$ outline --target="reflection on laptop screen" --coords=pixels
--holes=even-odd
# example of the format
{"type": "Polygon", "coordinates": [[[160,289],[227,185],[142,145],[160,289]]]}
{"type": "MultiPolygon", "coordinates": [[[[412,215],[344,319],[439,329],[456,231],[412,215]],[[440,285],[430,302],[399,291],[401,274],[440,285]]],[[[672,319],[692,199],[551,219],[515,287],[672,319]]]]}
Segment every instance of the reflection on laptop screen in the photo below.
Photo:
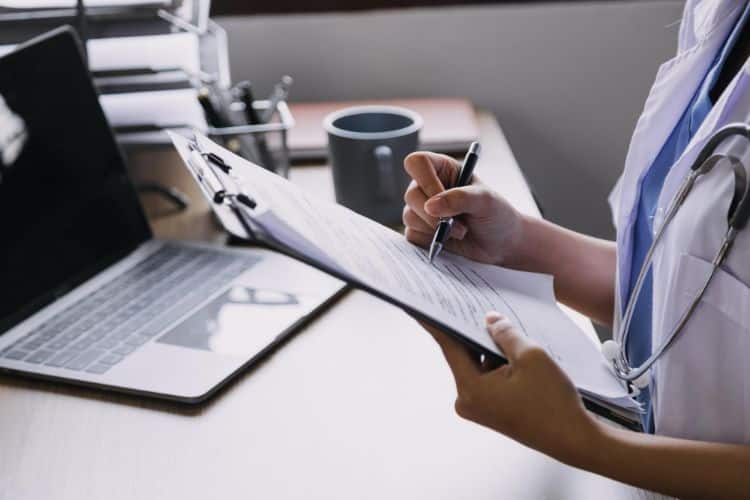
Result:
{"type": "Polygon", "coordinates": [[[150,233],[135,193],[127,177],[123,161],[100,106],[75,38],[70,30],[63,29],[0,59],[0,333],[61,293],[91,276],[150,237],[150,233]]]}

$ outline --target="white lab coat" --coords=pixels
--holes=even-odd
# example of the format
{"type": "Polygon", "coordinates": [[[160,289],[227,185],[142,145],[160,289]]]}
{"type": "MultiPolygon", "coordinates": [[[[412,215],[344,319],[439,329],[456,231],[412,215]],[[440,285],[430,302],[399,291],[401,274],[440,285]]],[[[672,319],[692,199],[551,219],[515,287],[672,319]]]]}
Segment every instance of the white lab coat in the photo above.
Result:
{"type": "MultiPolygon", "coordinates": [[[[690,439],[750,444],[750,230],[749,226],[738,238],[723,268],[718,271],[700,305],[673,345],[655,365],[651,387],[656,433],[690,439]]],[[[632,256],[632,231],[636,213],[639,181],[651,164],[682,114],[745,6],[745,0],[688,0],[683,15],[676,57],[661,66],[634,132],[623,173],[610,198],[618,241],[617,299],[615,325],[617,329],[622,313],[622,290],[628,286],[632,256]]],[[[734,179],[724,164],[698,182],[666,233],[654,256],[652,344],[660,345],[710,271],[710,264],[727,228],[727,211],[732,195],[734,179]]],[[[724,92],[679,160],[670,170],[658,202],[654,228],[660,225],[666,208],[683,180],[698,151],[715,130],[728,123],[738,121],[750,122],[750,66],[747,62],[724,92]]],[[[746,145],[735,140],[731,151],[749,165],[746,145]]]]}

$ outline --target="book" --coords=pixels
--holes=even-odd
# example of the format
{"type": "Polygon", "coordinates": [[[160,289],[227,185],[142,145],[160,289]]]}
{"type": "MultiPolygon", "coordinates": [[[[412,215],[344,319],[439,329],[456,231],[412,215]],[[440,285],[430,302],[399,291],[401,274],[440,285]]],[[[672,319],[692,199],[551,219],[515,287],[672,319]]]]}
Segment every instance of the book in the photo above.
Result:
{"type": "Polygon", "coordinates": [[[474,108],[468,100],[452,98],[430,98],[428,99],[402,99],[329,102],[305,102],[289,103],[290,110],[295,119],[295,126],[289,132],[288,144],[292,159],[324,159],[327,154],[327,137],[322,125],[323,119],[327,114],[348,107],[364,105],[386,105],[404,107],[416,112],[423,117],[424,123],[420,136],[420,148],[445,153],[464,152],[471,142],[479,138],[479,127],[474,108]]]}

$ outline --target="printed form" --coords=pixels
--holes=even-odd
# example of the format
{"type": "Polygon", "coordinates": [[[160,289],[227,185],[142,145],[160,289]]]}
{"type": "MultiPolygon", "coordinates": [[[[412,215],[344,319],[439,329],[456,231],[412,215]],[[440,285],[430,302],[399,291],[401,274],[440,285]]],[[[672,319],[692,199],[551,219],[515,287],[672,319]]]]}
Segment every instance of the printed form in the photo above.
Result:
{"type": "MultiPolygon", "coordinates": [[[[476,262],[445,252],[431,266],[426,251],[407,242],[401,234],[336,204],[318,199],[288,181],[234,155],[202,136],[197,136],[202,151],[216,153],[232,166],[235,179],[259,205],[247,215],[275,240],[293,251],[381,293],[447,326],[490,351],[502,355],[484,328],[484,316],[487,311],[494,310],[509,317],[521,332],[546,349],[581,391],[621,405],[627,392],[610,370],[596,345],[557,307],[551,276],[512,270],[476,262]]],[[[185,160],[189,155],[186,140],[173,136],[174,142],[185,160]]]]}

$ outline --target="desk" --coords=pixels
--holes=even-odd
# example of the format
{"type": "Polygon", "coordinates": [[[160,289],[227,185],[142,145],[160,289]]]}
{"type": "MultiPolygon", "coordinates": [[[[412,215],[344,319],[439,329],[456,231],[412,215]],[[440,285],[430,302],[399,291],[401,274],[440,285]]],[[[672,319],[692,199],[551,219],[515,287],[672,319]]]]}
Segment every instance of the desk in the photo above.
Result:
{"type": "MultiPolygon", "coordinates": [[[[352,291],[263,364],[236,379],[227,390],[204,406],[191,408],[39,382],[0,377],[0,498],[9,500],[34,499],[314,499],[628,499],[654,496],[603,478],[567,467],[497,434],[458,418],[453,411],[455,392],[451,376],[434,341],[405,313],[364,293],[352,291]]],[[[194,202],[188,211],[178,216],[164,215],[167,206],[154,199],[146,200],[151,215],[162,215],[152,223],[155,231],[161,237],[187,237],[216,241],[222,238],[208,216],[208,208],[172,153],[149,154],[135,159],[134,176],[171,181],[184,189],[194,202]]],[[[477,172],[527,213],[538,213],[527,187],[499,127],[490,115],[480,116],[484,157],[477,172]]],[[[320,166],[293,169],[292,180],[328,196],[334,196],[328,168],[320,166]]],[[[575,318],[593,336],[592,326],[579,316],[575,318]]]]}

